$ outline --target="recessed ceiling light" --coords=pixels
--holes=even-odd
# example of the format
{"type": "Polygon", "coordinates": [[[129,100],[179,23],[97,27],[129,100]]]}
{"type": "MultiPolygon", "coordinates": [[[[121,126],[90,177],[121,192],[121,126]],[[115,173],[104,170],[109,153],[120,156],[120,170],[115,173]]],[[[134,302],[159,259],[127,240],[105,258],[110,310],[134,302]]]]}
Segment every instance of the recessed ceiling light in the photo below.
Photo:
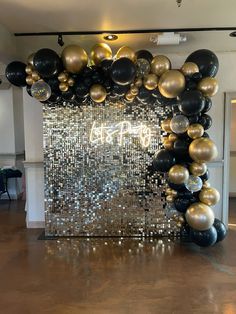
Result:
{"type": "Polygon", "coordinates": [[[236,37],[236,31],[234,31],[230,33],[229,36],[232,37],[236,37]]]}
{"type": "Polygon", "coordinates": [[[107,35],[106,35],[103,37],[104,39],[109,41],[113,41],[118,39],[118,36],[114,34],[109,34],[107,35]]]}

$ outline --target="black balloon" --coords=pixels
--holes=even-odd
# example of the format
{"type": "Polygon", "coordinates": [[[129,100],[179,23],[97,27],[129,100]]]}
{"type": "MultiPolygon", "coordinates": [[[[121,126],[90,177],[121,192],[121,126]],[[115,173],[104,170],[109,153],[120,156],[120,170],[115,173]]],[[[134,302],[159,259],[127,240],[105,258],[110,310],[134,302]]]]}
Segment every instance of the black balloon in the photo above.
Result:
{"type": "Polygon", "coordinates": [[[183,193],[184,193],[188,192],[189,194],[189,190],[186,188],[185,184],[175,184],[171,182],[167,179],[167,182],[170,188],[175,190],[176,191],[183,193]]]}
{"type": "Polygon", "coordinates": [[[26,90],[28,94],[32,97],[33,97],[31,91],[31,85],[26,85],[26,90]]]}
{"type": "Polygon", "coordinates": [[[201,181],[205,181],[209,180],[209,171],[208,168],[204,175],[203,175],[199,177],[203,180],[201,181]]]}
{"type": "Polygon", "coordinates": [[[61,92],[59,88],[59,83],[60,83],[56,77],[55,77],[53,78],[52,78],[45,80],[51,88],[51,91],[56,94],[59,95],[61,94],[61,92]]]}
{"type": "Polygon", "coordinates": [[[210,137],[208,133],[207,132],[203,132],[205,133],[201,136],[203,137],[208,138],[210,137]]]}
{"type": "Polygon", "coordinates": [[[89,91],[88,87],[85,85],[79,82],[75,85],[75,91],[76,95],[80,98],[83,98],[88,95],[89,91]]]}
{"type": "Polygon", "coordinates": [[[198,245],[202,247],[206,247],[211,246],[215,244],[217,240],[217,232],[214,226],[213,225],[210,229],[203,231],[199,231],[192,229],[190,229],[190,237],[193,242],[198,245]]]}
{"type": "Polygon", "coordinates": [[[198,123],[199,119],[199,115],[194,115],[192,116],[188,116],[189,124],[193,124],[198,123]]]}
{"type": "Polygon", "coordinates": [[[163,150],[159,150],[154,156],[152,165],[154,170],[156,171],[165,172],[169,171],[169,170],[176,162],[174,155],[169,151],[165,149],[161,149],[163,150]]]}
{"type": "Polygon", "coordinates": [[[47,48],[43,48],[36,52],[33,61],[35,69],[39,74],[42,78],[49,78],[54,76],[59,73],[62,69],[62,64],[61,60],[55,51],[52,50],[47,48]]]}
{"type": "Polygon", "coordinates": [[[139,92],[137,96],[138,100],[143,101],[148,100],[152,94],[151,91],[147,90],[144,86],[141,86],[139,90],[139,92]]]}
{"type": "Polygon", "coordinates": [[[145,50],[140,50],[136,52],[136,58],[139,59],[145,59],[149,62],[151,63],[151,62],[153,58],[153,56],[149,51],[145,50]]]}
{"type": "Polygon", "coordinates": [[[183,139],[177,139],[174,143],[173,148],[174,146],[174,153],[179,157],[183,157],[188,154],[189,144],[189,142],[187,140],[183,139]]]}
{"type": "Polygon", "coordinates": [[[201,80],[203,76],[202,75],[200,72],[196,72],[198,73],[195,73],[191,76],[191,80],[195,81],[197,83],[201,80]]]}
{"type": "Polygon", "coordinates": [[[14,85],[19,87],[23,87],[26,86],[26,77],[27,75],[25,71],[26,66],[27,65],[19,61],[14,61],[10,63],[9,63],[7,67],[6,66],[5,74],[9,82],[14,85]]]}
{"type": "Polygon", "coordinates": [[[126,58],[121,58],[113,62],[111,67],[110,74],[112,79],[116,84],[123,85],[127,85],[132,83],[135,77],[136,73],[136,67],[135,65],[130,59],[126,58]]]}
{"type": "Polygon", "coordinates": [[[106,75],[109,75],[110,69],[113,62],[113,60],[109,59],[105,59],[101,61],[100,65],[103,71],[106,75]]]}
{"type": "Polygon", "coordinates": [[[220,220],[216,218],[215,218],[213,226],[214,226],[217,232],[217,242],[219,242],[223,240],[226,236],[227,234],[227,230],[225,224],[220,220]]]}
{"type": "Polygon", "coordinates": [[[129,86],[125,85],[121,86],[123,85],[114,84],[112,89],[112,93],[114,93],[114,94],[119,96],[123,96],[128,92],[129,88],[129,86]]]}
{"type": "Polygon", "coordinates": [[[204,129],[204,130],[208,130],[211,127],[212,123],[212,119],[209,115],[205,114],[203,114],[199,119],[198,123],[202,125],[204,129]]]}
{"type": "Polygon", "coordinates": [[[186,60],[186,62],[192,62],[197,64],[199,68],[200,73],[204,76],[202,77],[209,77],[207,76],[214,77],[215,77],[218,71],[219,66],[219,62],[217,57],[212,51],[205,49],[202,49],[198,50],[189,55],[189,56],[186,60]]]}
{"type": "Polygon", "coordinates": [[[73,100],[75,97],[75,95],[72,89],[70,88],[66,91],[61,93],[61,97],[65,100],[73,100]]]}
{"type": "Polygon", "coordinates": [[[207,97],[205,97],[205,105],[202,111],[202,113],[206,113],[207,112],[211,109],[212,105],[212,101],[211,98],[207,97]]]}
{"type": "Polygon", "coordinates": [[[175,208],[179,211],[183,213],[185,213],[190,205],[196,202],[197,202],[197,198],[196,197],[192,195],[191,197],[179,196],[176,197],[174,201],[175,208]]]}
{"type": "Polygon", "coordinates": [[[205,99],[201,92],[196,90],[191,90],[183,92],[179,98],[179,109],[184,115],[189,116],[198,114],[201,112],[205,105],[205,99]]]}
{"type": "Polygon", "coordinates": [[[190,81],[186,82],[186,87],[185,85],[186,90],[195,90],[197,87],[197,82],[194,80],[188,80],[190,81]]]}

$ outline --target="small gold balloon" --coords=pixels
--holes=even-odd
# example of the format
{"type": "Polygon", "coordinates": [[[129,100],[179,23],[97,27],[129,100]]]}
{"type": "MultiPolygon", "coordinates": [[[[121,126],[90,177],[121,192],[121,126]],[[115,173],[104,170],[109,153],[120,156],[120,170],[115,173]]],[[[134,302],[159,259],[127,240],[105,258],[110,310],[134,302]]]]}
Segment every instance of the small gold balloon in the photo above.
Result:
{"type": "Polygon", "coordinates": [[[173,149],[173,142],[167,139],[166,138],[163,142],[163,144],[164,148],[169,150],[173,149]]]}
{"type": "Polygon", "coordinates": [[[193,139],[200,138],[204,133],[204,129],[202,125],[197,123],[196,124],[192,124],[188,127],[187,132],[188,136],[193,139]]]}
{"type": "Polygon", "coordinates": [[[139,91],[138,87],[134,85],[134,87],[133,85],[130,89],[131,94],[135,96],[138,95],[139,91]]]}
{"type": "Polygon", "coordinates": [[[171,182],[175,184],[182,184],[187,182],[189,177],[189,173],[187,169],[183,166],[179,165],[175,165],[171,167],[168,173],[169,178],[170,182],[171,182]]]}
{"type": "Polygon", "coordinates": [[[61,72],[58,76],[58,80],[61,82],[67,82],[68,78],[69,77],[67,72],[61,72]]]}
{"type": "Polygon", "coordinates": [[[135,99],[135,95],[132,94],[131,91],[128,91],[125,96],[126,100],[131,101],[133,101],[135,99]]]}
{"type": "Polygon", "coordinates": [[[154,74],[148,74],[148,75],[144,77],[143,83],[146,89],[151,90],[153,90],[157,88],[158,84],[158,77],[154,74]]]}
{"type": "Polygon", "coordinates": [[[181,67],[181,71],[184,75],[189,76],[193,75],[194,74],[199,72],[199,68],[198,68],[197,64],[196,64],[192,62],[187,62],[181,67]]]}
{"type": "Polygon", "coordinates": [[[168,138],[169,140],[170,141],[175,142],[178,138],[178,136],[176,134],[172,133],[171,133],[168,138]]]}
{"type": "Polygon", "coordinates": [[[207,165],[205,163],[201,163],[193,162],[191,163],[189,168],[192,175],[197,176],[201,176],[205,174],[207,170],[207,165]]]}
{"type": "Polygon", "coordinates": [[[212,206],[216,204],[220,201],[220,194],[217,189],[209,187],[207,188],[203,188],[199,194],[199,200],[203,203],[209,206],[212,206]]]}
{"type": "Polygon", "coordinates": [[[170,119],[166,119],[161,122],[161,126],[162,130],[168,133],[171,133],[172,132],[170,126],[171,119],[169,118],[170,119]]]}
{"type": "Polygon", "coordinates": [[[165,189],[165,194],[168,195],[172,195],[172,192],[174,190],[169,187],[165,189]]]}
{"type": "Polygon", "coordinates": [[[34,65],[33,61],[35,54],[36,53],[34,53],[30,54],[30,55],[27,59],[27,63],[33,67],[34,65]]]}
{"type": "Polygon", "coordinates": [[[185,223],[185,219],[184,216],[179,216],[178,219],[179,222],[183,224],[185,223]]]}
{"type": "Polygon", "coordinates": [[[88,57],[86,52],[84,49],[77,45],[69,45],[63,49],[61,57],[63,62],[64,67],[68,72],[73,73],[78,73],[86,66],[88,61],[88,57]]]}
{"type": "Polygon", "coordinates": [[[99,43],[95,45],[94,45],[91,51],[91,59],[95,65],[99,65],[100,64],[102,60],[107,59],[112,59],[112,51],[109,45],[105,43],[99,43]]]}
{"type": "Polygon", "coordinates": [[[198,202],[199,203],[194,203],[188,207],[188,208],[185,215],[187,222],[193,229],[201,231],[207,230],[213,225],[214,221],[214,213],[210,207],[205,204],[198,202]]]}
{"type": "Polygon", "coordinates": [[[181,228],[182,227],[184,223],[180,221],[177,221],[177,225],[176,223],[177,227],[181,228]]]}
{"type": "Polygon", "coordinates": [[[35,82],[39,80],[40,80],[40,78],[39,74],[35,71],[33,71],[31,75],[32,77],[35,82]]]}
{"type": "Polygon", "coordinates": [[[72,87],[73,85],[74,87],[75,82],[73,78],[69,77],[71,78],[68,78],[68,82],[67,80],[68,85],[72,87]]]}
{"type": "Polygon", "coordinates": [[[212,97],[217,93],[219,88],[218,81],[217,82],[216,78],[210,77],[206,77],[201,80],[198,85],[198,89],[204,94],[204,96],[212,97]]]}
{"type": "Polygon", "coordinates": [[[99,103],[103,102],[106,98],[107,94],[106,90],[102,85],[98,84],[94,84],[90,89],[90,96],[93,101],[97,103],[99,103]]]}
{"type": "Polygon", "coordinates": [[[64,92],[68,91],[69,87],[70,86],[66,83],[68,82],[61,82],[59,85],[59,89],[63,92],[64,92]]]}
{"type": "Polygon", "coordinates": [[[165,97],[168,98],[174,98],[180,95],[180,93],[184,90],[185,86],[185,78],[183,74],[180,71],[176,70],[168,70],[160,77],[158,85],[160,93],[165,97]]]}
{"type": "Polygon", "coordinates": [[[174,201],[175,197],[171,195],[169,195],[166,197],[166,201],[169,203],[175,202],[174,201]]]}
{"type": "Polygon", "coordinates": [[[217,157],[218,153],[217,148],[215,144],[211,139],[207,138],[199,138],[192,141],[189,147],[189,153],[191,158],[195,161],[199,163],[201,163],[208,162],[213,160],[217,157]]]}
{"type": "Polygon", "coordinates": [[[211,186],[209,181],[206,181],[204,182],[202,187],[205,188],[209,188],[211,186]]]}
{"type": "Polygon", "coordinates": [[[26,83],[29,85],[33,85],[35,82],[32,77],[33,76],[29,75],[26,77],[26,83]]]}
{"type": "Polygon", "coordinates": [[[28,75],[31,75],[33,71],[33,66],[29,64],[29,65],[26,66],[25,71],[28,75]]]}
{"type": "Polygon", "coordinates": [[[121,47],[117,52],[116,55],[116,59],[119,59],[124,57],[129,59],[134,62],[136,62],[136,55],[134,51],[130,47],[125,46],[121,47]]]}
{"type": "Polygon", "coordinates": [[[139,88],[140,87],[141,87],[143,83],[141,78],[137,78],[134,82],[134,85],[139,88]]]}
{"type": "Polygon", "coordinates": [[[157,75],[158,76],[160,76],[171,68],[171,63],[169,59],[165,56],[162,55],[158,55],[154,57],[151,63],[151,72],[157,75]]]}

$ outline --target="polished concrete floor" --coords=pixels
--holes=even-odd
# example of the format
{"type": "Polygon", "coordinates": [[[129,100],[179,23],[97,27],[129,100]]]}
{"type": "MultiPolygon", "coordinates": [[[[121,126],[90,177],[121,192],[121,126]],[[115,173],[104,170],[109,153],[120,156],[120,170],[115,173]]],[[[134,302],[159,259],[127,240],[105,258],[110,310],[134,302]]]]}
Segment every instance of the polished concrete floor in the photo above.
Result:
{"type": "Polygon", "coordinates": [[[67,239],[42,241],[37,239],[42,230],[25,230],[24,203],[0,201],[0,314],[77,314],[81,313],[98,314],[114,314],[118,313],[127,314],[172,313],[176,314],[217,313],[232,314],[236,313],[236,224],[236,200],[230,200],[231,212],[229,235],[225,241],[211,248],[203,249],[188,243],[171,242],[166,239],[141,241],[136,239],[67,239]]]}

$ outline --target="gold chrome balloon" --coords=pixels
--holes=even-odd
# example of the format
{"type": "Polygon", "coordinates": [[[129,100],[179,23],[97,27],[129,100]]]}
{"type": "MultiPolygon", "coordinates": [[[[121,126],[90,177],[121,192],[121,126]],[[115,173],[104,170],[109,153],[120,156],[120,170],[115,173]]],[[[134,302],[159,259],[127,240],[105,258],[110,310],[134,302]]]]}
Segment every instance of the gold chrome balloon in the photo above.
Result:
{"type": "Polygon", "coordinates": [[[189,76],[193,75],[194,74],[199,72],[199,68],[198,68],[197,64],[196,64],[192,62],[187,62],[181,67],[181,71],[184,75],[189,76]]]}
{"type": "Polygon", "coordinates": [[[191,163],[189,168],[192,175],[197,176],[201,176],[205,174],[207,170],[207,165],[205,163],[201,163],[193,162],[191,163]]]}
{"type": "Polygon", "coordinates": [[[33,66],[29,64],[29,65],[26,66],[25,71],[28,75],[31,75],[33,71],[33,66]]]}
{"type": "Polygon", "coordinates": [[[163,142],[163,144],[164,148],[169,150],[173,149],[173,142],[168,139],[165,139],[163,142]]]}
{"type": "Polygon", "coordinates": [[[61,82],[67,82],[68,78],[69,77],[67,72],[61,72],[58,76],[58,80],[61,82]]]}
{"type": "Polygon", "coordinates": [[[32,77],[35,82],[39,80],[40,80],[40,78],[39,74],[35,71],[33,71],[31,75],[32,77]]]}
{"type": "Polygon", "coordinates": [[[151,71],[152,73],[158,75],[156,76],[160,76],[171,68],[171,63],[169,59],[165,56],[161,55],[158,55],[154,57],[151,63],[151,71]]]}
{"type": "Polygon", "coordinates": [[[188,208],[185,215],[187,222],[193,229],[201,231],[207,230],[213,225],[214,221],[214,213],[212,209],[208,206],[207,205],[200,202],[196,203],[194,203],[188,207],[188,208]]]}
{"type": "Polygon", "coordinates": [[[198,89],[204,94],[204,96],[212,97],[217,93],[219,88],[218,81],[217,82],[216,78],[210,77],[206,77],[201,80],[198,85],[198,89]]]}
{"type": "Polygon", "coordinates": [[[220,199],[220,194],[217,189],[209,187],[207,188],[203,188],[199,194],[199,200],[203,203],[209,206],[212,206],[218,203],[220,199]]]}
{"type": "Polygon", "coordinates": [[[129,59],[134,62],[136,62],[136,55],[134,51],[129,47],[125,46],[121,47],[117,52],[116,55],[116,59],[119,59],[124,57],[129,59]]]}
{"type": "Polygon", "coordinates": [[[193,139],[200,138],[204,133],[204,129],[202,125],[197,123],[195,124],[193,124],[189,125],[187,132],[188,136],[193,139]]]}
{"type": "Polygon", "coordinates": [[[175,165],[171,167],[168,173],[169,178],[170,182],[171,182],[175,184],[182,184],[187,182],[189,177],[189,173],[187,169],[183,166],[179,165],[175,165]]]}
{"type": "Polygon", "coordinates": [[[126,100],[131,101],[133,101],[135,99],[135,95],[132,94],[131,90],[129,90],[126,94],[125,96],[126,100]]]}
{"type": "Polygon", "coordinates": [[[173,195],[169,195],[166,197],[166,201],[170,203],[174,202],[175,197],[173,195]]]}
{"type": "Polygon", "coordinates": [[[99,65],[100,64],[102,60],[107,59],[112,59],[112,51],[109,45],[105,43],[99,43],[95,45],[94,45],[91,51],[91,59],[95,65],[99,65]]]}
{"type": "Polygon", "coordinates": [[[98,84],[94,84],[90,89],[90,96],[93,101],[99,103],[103,102],[106,98],[107,94],[106,90],[102,85],[98,84]]]}
{"type": "Polygon", "coordinates": [[[183,74],[180,71],[176,70],[171,70],[167,71],[160,77],[158,86],[160,92],[164,97],[169,98],[174,98],[180,95],[180,93],[184,90],[185,86],[185,78],[183,74]]]}
{"type": "Polygon", "coordinates": [[[141,87],[143,83],[141,78],[137,78],[134,82],[134,85],[139,88],[140,87],[141,87]]]}
{"type": "Polygon", "coordinates": [[[131,86],[130,90],[131,94],[135,96],[138,95],[139,91],[138,87],[134,85],[135,86],[131,86]]]}
{"type": "Polygon", "coordinates": [[[189,147],[189,153],[191,158],[195,161],[199,163],[201,163],[208,162],[213,160],[217,157],[218,153],[217,148],[215,144],[211,139],[207,138],[199,138],[192,141],[189,147]]]}
{"type": "Polygon", "coordinates": [[[63,49],[61,57],[63,62],[64,67],[68,72],[73,73],[78,73],[86,66],[88,61],[88,57],[86,52],[84,49],[77,45],[69,45],[63,49]]]}
{"type": "Polygon", "coordinates": [[[203,184],[202,188],[209,188],[211,186],[209,181],[205,181],[203,184]]]}
{"type": "Polygon", "coordinates": [[[74,87],[75,81],[74,79],[70,77],[69,79],[68,77],[68,82],[67,80],[68,85],[72,87],[73,85],[74,87]]]}
{"type": "Polygon", "coordinates": [[[33,85],[35,82],[32,77],[33,76],[29,75],[26,77],[26,83],[29,85],[33,85]]]}
{"type": "Polygon", "coordinates": [[[144,85],[146,89],[151,90],[153,90],[157,88],[158,84],[158,77],[154,74],[148,74],[148,75],[144,77],[143,82],[144,85]]]}
{"type": "Polygon", "coordinates": [[[169,118],[167,119],[166,119],[161,122],[161,126],[162,130],[168,133],[171,133],[172,132],[170,126],[171,119],[169,118]]]}
{"type": "Polygon", "coordinates": [[[27,63],[32,66],[34,66],[33,60],[34,58],[35,53],[34,53],[30,54],[30,55],[27,59],[27,63]]]}
{"type": "Polygon", "coordinates": [[[178,138],[178,137],[175,133],[171,133],[168,138],[170,141],[175,142],[178,138]]]}
{"type": "Polygon", "coordinates": [[[61,82],[59,85],[59,89],[63,92],[64,92],[68,91],[69,87],[68,83],[66,82],[61,82]]]}
{"type": "Polygon", "coordinates": [[[174,190],[169,187],[167,189],[166,187],[165,193],[166,195],[170,195],[176,197],[178,193],[176,193],[178,192],[174,190]]]}

